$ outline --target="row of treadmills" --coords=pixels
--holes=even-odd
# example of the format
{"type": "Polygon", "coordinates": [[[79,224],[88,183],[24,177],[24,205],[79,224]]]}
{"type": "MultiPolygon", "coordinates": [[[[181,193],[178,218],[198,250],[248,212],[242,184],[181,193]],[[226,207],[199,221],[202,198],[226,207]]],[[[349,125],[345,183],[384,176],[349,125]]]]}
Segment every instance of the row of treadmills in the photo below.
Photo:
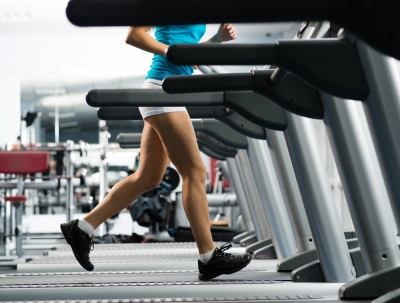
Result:
{"type": "MultiPolygon", "coordinates": [[[[398,232],[400,228],[400,144],[398,133],[400,126],[400,79],[394,57],[400,60],[400,40],[396,15],[400,10],[400,2],[396,0],[311,0],[249,1],[195,0],[188,1],[136,0],[70,0],[66,14],[72,23],[82,26],[115,26],[180,23],[257,22],[312,20],[303,24],[294,40],[260,45],[175,45],[168,48],[167,59],[176,64],[200,64],[205,75],[166,78],[162,90],[92,90],[87,96],[87,104],[99,108],[98,117],[105,120],[140,119],[137,106],[188,106],[201,150],[220,159],[234,189],[248,231],[234,238],[235,245],[229,252],[236,253],[252,252],[253,261],[241,272],[204,282],[197,279],[197,249],[194,243],[117,244],[97,245],[90,255],[95,267],[94,272],[85,272],[75,260],[69,248],[48,251],[47,256],[19,265],[16,273],[0,276],[0,301],[15,302],[254,302],[334,302],[350,300],[354,302],[400,302],[400,253],[398,245],[398,232]],[[343,232],[321,156],[312,122],[310,118],[324,120],[356,232],[343,232]],[[265,69],[239,74],[218,74],[210,65],[269,65],[265,69]]],[[[137,146],[141,134],[121,134],[118,139],[122,147],[137,146]]]]}

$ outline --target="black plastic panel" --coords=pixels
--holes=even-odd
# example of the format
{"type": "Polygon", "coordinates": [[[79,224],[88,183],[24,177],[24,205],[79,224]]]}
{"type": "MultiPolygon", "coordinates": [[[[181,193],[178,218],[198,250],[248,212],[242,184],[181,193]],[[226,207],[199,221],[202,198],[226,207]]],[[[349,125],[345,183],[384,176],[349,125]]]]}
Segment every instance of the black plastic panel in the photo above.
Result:
{"type": "Polygon", "coordinates": [[[283,131],[287,128],[287,120],[283,109],[278,105],[267,98],[258,94],[251,92],[225,92],[225,106],[234,110],[247,119],[252,122],[263,127],[274,130],[283,131]]]}
{"type": "Polygon", "coordinates": [[[174,64],[181,65],[253,65],[272,64],[277,63],[277,49],[275,44],[192,44],[176,44],[169,47],[166,56],[169,61],[174,64]]]}
{"type": "Polygon", "coordinates": [[[163,106],[219,106],[223,105],[223,93],[210,93],[188,94],[173,95],[165,93],[165,92],[159,89],[97,89],[89,91],[86,97],[87,104],[93,107],[116,107],[163,106]]]}
{"type": "Polygon", "coordinates": [[[228,90],[251,90],[252,86],[252,73],[234,73],[232,74],[215,74],[203,75],[181,76],[168,76],[163,82],[163,90],[168,93],[172,94],[183,93],[214,92],[222,92],[228,90]]]}
{"type": "Polygon", "coordinates": [[[104,120],[142,120],[142,117],[137,107],[133,107],[115,108],[108,107],[106,108],[99,108],[97,111],[97,115],[99,119],[104,120]]]}
{"type": "Polygon", "coordinates": [[[203,145],[199,142],[198,143],[199,150],[205,154],[210,157],[221,161],[225,161],[226,159],[227,158],[223,156],[218,153],[216,153],[210,150],[210,149],[203,145]]]}

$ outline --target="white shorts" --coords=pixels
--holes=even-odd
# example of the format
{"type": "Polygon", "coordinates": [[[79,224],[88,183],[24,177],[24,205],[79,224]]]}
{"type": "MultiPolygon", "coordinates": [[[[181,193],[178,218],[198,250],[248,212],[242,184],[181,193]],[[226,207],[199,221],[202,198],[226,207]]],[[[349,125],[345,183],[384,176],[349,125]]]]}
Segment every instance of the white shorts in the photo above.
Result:
{"type": "MultiPolygon", "coordinates": [[[[139,107],[139,110],[143,118],[144,119],[150,116],[167,113],[174,112],[187,112],[187,111],[185,107],[139,107]]],[[[162,81],[157,80],[153,79],[146,79],[142,87],[142,89],[162,89],[162,81]]]]}

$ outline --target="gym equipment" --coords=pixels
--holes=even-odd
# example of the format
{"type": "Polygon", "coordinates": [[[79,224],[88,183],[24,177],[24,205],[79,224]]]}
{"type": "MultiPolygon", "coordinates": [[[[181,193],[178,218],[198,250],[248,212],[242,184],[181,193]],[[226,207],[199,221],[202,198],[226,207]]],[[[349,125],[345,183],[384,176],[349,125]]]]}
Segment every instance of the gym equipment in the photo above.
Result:
{"type": "MultiPolygon", "coordinates": [[[[220,279],[212,281],[200,282],[197,278],[197,273],[177,272],[172,274],[172,278],[166,278],[160,281],[161,273],[152,274],[148,272],[143,272],[134,279],[134,275],[129,274],[123,279],[121,275],[113,276],[108,273],[100,275],[101,280],[97,279],[95,275],[90,274],[78,275],[60,275],[58,281],[64,281],[68,283],[46,284],[28,284],[36,282],[39,276],[42,279],[43,275],[37,274],[32,277],[28,276],[26,280],[21,276],[10,280],[10,284],[1,285],[1,300],[8,301],[26,301],[26,297],[30,300],[88,300],[113,299],[117,297],[122,300],[134,298],[145,301],[153,299],[157,301],[167,300],[178,297],[180,302],[203,301],[217,302],[221,300],[236,301],[248,300],[252,302],[260,300],[278,300],[287,299],[291,301],[311,302],[320,299],[334,299],[337,294],[337,290],[341,283],[325,283],[313,284],[313,289],[309,290],[310,285],[305,283],[291,284],[274,281],[267,281],[263,280],[253,281],[251,277],[254,273],[250,271],[246,280],[247,272],[243,271],[240,280],[233,275],[231,280],[220,279]],[[78,277],[81,283],[73,284],[71,280],[78,277]],[[14,284],[23,282],[25,280],[27,284],[14,284]],[[159,281],[154,282],[155,278],[159,281]],[[180,278],[181,274],[184,278],[180,278]]],[[[258,272],[258,276],[262,276],[262,272],[258,272]]],[[[49,276],[55,280],[56,276],[49,276]]]]}
{"type": "MultiPolygon", "coordinates": [[[[218,156],[233,157],[237,154],[237,149],[229,146],[217,140],[211,136],[201,131],[196,131],[197,142],[215,155],[214,153],[218,153],[218,156]]],[[[136,133],[128,134],[124,134],[122,133],[117,136],[117,142],[120,144],[121,148],[139,148],[140,146],[141,134],[134,134],[136,133]]]]}
{"type": "Polygon", "coordinates": [[[35,149],[37,151],[47,151],[51,153],[56,153],[57,157],[59,157],[61,161],[60,170],[62,171],[57,171],[57,179],[65,179],[66,193],[66,218],[67,222],[72,220],[74,212],[73,194],[74,186],[74,181],[73,174],[74,170],[73,163],[71,157],[73,152],[78,152],[82,154],[86,152],[86,146],[81,144],[76,146],[73,141],[69,140],[67,142],[57,143],[37,143],[35,149]],[[65,175],[62,175],[63,168],[62,161],[63,156],[65,156],[65,175]]]}
{"type": "Polygon", "coordinates": [[[234,157],[237,153],[237,149],[229,146],[217,140],[213,137],[203,132],[199,131],[196,132],[197,142],[199,143],[210,149],[213,152],[226,157],[234,157]]]}
{"type": "MultiPolygon", "coordinates": [[[[328,42],[334,45],[331,50],[347,45],[353,56],[353,69],[357,63],[356,70],[362,72],[359,78],[360,82],[356,85],[355,80],[348,79],[353,89],[360,87],[364,92],[363,105],[365,109],[377,151],[378,157],[382,167],[384,178],[391,200],[398,229],[400,229],[400,210],[399,203],[400,191],[396,181],[400,176],[400,145],[396,138],[395,131],[399,126],[400,116],[396,114],[400,112],[398,100],[400,96],[397,73],[394,60],[382,55],[368,47],[365,43],[350,35],[345,31],[340,33],[339,39],[328,42]]],[[[312,71],[306,80],[322,91],[344,98],[354,98],[350,92],[346,93],[338,86],[329,90],[328,86],[344,78],[343,69],[335,71],[335,66],[331,65],[331,71],[325,79],[325,84],[321,83],[324,78],[316,79],[317,71],[312,71]]],[[[289,63],[289,58],[298,58],[298,53],[285,52],[284,59],[279,58],[278,63],[291,72],[304,76],[304,72],[300,72],[298,65],[289,63]]],[[[335,60],[330,57],[323,57],[330,52],[322,52],[317,56],[313,56],[309,58],[321,64],[330,64],[338,60],[345,59],[347,55],[336,56],[335,60]]],[[[234,61],[233,57],[244,62],[242,53],[235,55],[235,46],[228,52],[232,55],[228,60],[234,61]]],[[[300,49],[308,47],[307,43],[321,43],[320,47],[327,41],[302,41],[307,44],[299,44],[300,49]]],[[[267,61],[275,62],[277,58],[272,52],[267,61]]],[[[265,61],[266,56],[254,53],[254,57],[258,57],[265,61]]],[[[211,50],[202,49],[207,55],[211,57],[211,50]]],[[[217,53],[218,60],[225,60],[226,56],[221,56],[217,53]]],[[[280,46],[270,45],[279,51],[280,46]]],[[[291,45],[295,46],[295,43],[300,41],[291,41],[291,45]]],[[[181,49],[178,54],[182,55],[184,51],[181,49]]],[[[286,77],[278,83],[282,84],[286,77]]],[[[261,47],[269,48],[268,44],[261,47]]],[[[236,50],[242,50],[240,45],[236,50]]],[[[185,83],[187,93],[188,83],[185,83]]],[[[325,94],[321,98],[321,102],[326,103],[322,99],[325,94]]],[[[293,49],[299,50],[296,45],[293,49]]],[[[285,107],[289,112],[291,108],[285,107]]],[[[279,104],[284,104],[276,99],[279,104]]],[[[192,48],[189,54],[193,54],[192,48]]],[[[272,76],[270,81],[274,82],[272,76]]],[[[216,83],[214,78],[212,83],[216,83]]]]}
{"type": "Polygon", "coordinates": [[[16,187],[18,192],[16,196],[11,196],[5,197],[5,201],[12,202],[15,208],[15,226],[16,248],[16,253],[19,258],[21,258],[23,253],[22,248],[22,202],[26,202],[27,197],[23,195],[24,185],[24,176],[28,174],[34,174],[46,171],[49,165],[49,152],[36,152],[24,151],[26,152],[13,151],[9,152],[5,151],[0,151],[0,173],[17,175],[17,180],[16,187]]]}
{"type": "MultiPolygon", "coordinates": [[[[230,290],[230,295],[232,292],[232,290],[230,290]]],[[[285,293],[287,290],[288,289],[285,289],[285,293]]],[[[202,290],[205,291],[205,289],[202,290]]],[[[227,291],[229,290],[224,290],[227,291]]],[[[152,294],[153,296],[153,293],[152,294]]]]}
{"type": "MultiPolygon", "coordinates": [[[[309,260],[314,260],[316,259],[316,255],[315,250],[314,252],[310,254],[311,253],[306,254],[306,257],[309,258],[305,260],[309,260]],[[311,256],[311,259],[310,259],[311,256]]],[[[306,238],[307,236],[309,237],[305,239],[307,242],[309,247],[310,245],[311,247],[312,241],[310,244],[309,229],[308,231],[308,236],[306,233],[306,238]]],[[[287,263],[291,265],[293,270],[293,266],[295,266],[296,263],[295,264],[294,260],[286,260],[288,261],[287,263]]],[[[290,266],[285,268],[286,267],[282,266],[282,269],[288,270],[288,268],[292,268],[290,266]]],[[[107,117],[112,118],[110,115],[107,117]]],[[[302,263],[300,264],[304,264],[306,263],[302,263]]],[[[258,254],[255,255],[258,256],[258,254]]],[[[304,243],[303,246],[304,248],[304,243]]]]}
{"type": "Polygon", "coordinates": [[[211,150],[207,147],[198,142],[198,144],[199,150],[205,154],[210,157],[221,161],[225,161],[226,159],[226,157],[222,155],[211,150]]]}
{"type": "MultiPolygon", "coordinates": [[[[129,95],[126,94],[126,91],[125,94],[125,100],[127,100],[126,98],[129,98],[129,95]]],[[[182,95],[178,95],[179,100],[183,100],[181,99],[182,95]]],[[[99,91],[96,92],[99,94],[100,94],[103,92],[99,90],[99,91]]],[[[113,102],[115,102],[119,99],[114,98],[116,99],[112,99],[116,101],[113,102]]],[[[347,245],[346,246],[345,244],[344,249],[347,249],[347,245]]],[[[268,236],[265,238],[263,239],[267,239],[270,237],[268,236]]],[[[259,235],[258,234],[259,238],[261,237],[260,233],[259,235]]],[[[315,258],[315,253],[313,254],[314,258],[315,258]]],[[[90,99],[89,95],[90,95],[89,93],[88,98],[89,99],[90,99]]],[[[121,90],[121,95],[123,94],[121,90]]],[[[108,90],[107,93],[110,93],[108,90]]],[[[256,198],[252,199],[252,200],[256,200],[254,199],[256,198]]],[[[260,212],[257,213],[260,214],[260,212]]],[[[98,98],[97,101],[99,100],[98,98]]],[[[257,166],[256,164],[255,166],[257,166]]],[[[265,234],[264,236],[266,236],[265,234]]],[[[285,239],[284,237],[283,239],[285,239]]],[[[343,239],[344,241],[344,238],[343,239]]]]}
{"type": "MultiPolygon", "coordinates": [[[[323,243],[324,239],[332,237],[338,241],[331,241],[336,244],[331,246],[329,250],[323,249],[317,245],[317,251],[329,252],[326,257],[320,255],[321,264],[324,268],[322,270],[326,279],[329,281],[349,281],[355,278],[351,275],[351,262],[350,257],[347,251],[347,246],[343,234],[334,233],[340,229],[340,224],[338,218],[330,222],[326,222],[326,219],[322,217],[327,217],[332,216],[331,214],[335,212],[335,206],[333,203],[332,196],[330,190],[327,186],[329,184],[322,170],[322,160],[316,167],[321,167],[321,171],[315,170],[313,172],[320,185],[321,188],[325,188],[324,196],[323,196],[318,200],[325,200],[327,204],[324,211],[326,211],[325,216],[319,213],[320,217],[319,225],[322,226],[329,224],[332,226],[329,228],[329,237],[327,232],[324,238],[324,229],[318,228],[314,225],[313,231],[314,239],[319,236],[319,243],[323,243]],[[339,265],[333,266],[327,264],[334,263],[333,262],[340,263],[344,267],[337,266],[339,265]],[[336,268],[333,271],[332,268],[336,268]]],[[[299,142],[296,137],[305,137],[306,135],[301,134],[301,129],[307,132],[305,128],[300,126],[302,124],[299,124],[299,127],[294,127],[293,135],[291,139],[288,139],[292,142],[299,142]]],[[[302,147],[298,146],[295,150],[307,149],[307,151],[303,154],[308,157],[308,156],[313,154],[310,150],[311,140],[313,140],[311,135],[309,138],[308,144],[304,144],[302,147]]],[[[321,202],[316,199],[313,203],[313,209],[321,209],[321,205],[320,207],[321,202]]],[[[97,103],[101,98],[99,98],[99,91],[97,91],[97,94],[93,94],[93,98],[97,103]]],[[[314,191],[313,187],[316,185],[308,183],[307,188],[310,192],[310,193],[314,191]]],[[[91,103],[91,95],[89,92],[87,99],[88,103],[91,103]]],[[[314,217],[310,214],[314,211],[310,209],[308,210],[309,218],[314,217]]],[[[308,161],[304,158],[300,158],[297,162],[308,161]]],[[[313,158],[317,160],[319,156],[314,153],[314,157],[313,158]]],[[[310,170],[310,168],[305,167],[301,170],[307,171],[307,169],[310,170]]],[[[113,98],[113,100],[118,100],[116,103],[121,104],[119,101],[118,99],[113,98]]],[[[111,91],[104,91],[105,95],[111,91]]],[[[125,101],[127,96],[125,93],[124,98],[125,101]]],[[[170,104],[176,104],[169,100],[170,104]]],[[[293,123],[297,122],[296,117],[293,123]]],[[[304,178],[299,179],[307,179],[304,175],[304,178]]],[[[153,105],[161,105],[157,103],[153,105]]],[[[301,174],[301,172],[297,172],[297,174],[301,174]]],[[[293,155],[294,158],[298,155],[293,155]]],[[[287,131],[286,133],[291,133],[287,131]]],[[[303,194],[305,191],[303,189],[303,194]]],[[[135,103],[132,104],[136,105],[135,103]]]]}
{"type": "Polygon", "coordinates": [[[239,244],[242,239],[255,235],[254,226],[251,218],[247,200],[246,200],[242,185],[240,182],[238,174],[235,166],[230,166],[230,158],[226,162],[218,161],[217,165],[221,170],[224,176],[228,181],[233,189],[236,195],[237,200],[239,204],[243,222],[247,231],[233,238],[232,243],[239,244]]]}
{"type": "Polygon", "coordinates": [[[269,129],[280,130],[286,130],[287,124],[282,108],[269,100],[257,94],[250,92],[222,92],[191,94],[170,95],[158,89],[149,89],[145,92],[141,89],[123,89],[119,90],[103,89],[96,89],[89,92],[86,97],[87,103],[92,107],[107,107],[107,111],[99,108],[98,115],[99,119],[107,119],[107,116],[118,116],[126,120],[136,115],[138,110],[125,108],[134,104],[137,106],[158,106],[168,104],[168,102],[174,102],[174,104],[181,106],[189,105],[188,110],[189,114],[192,119],[201,118],[214,118],[226,123],[232,123],[229,125],[239,132],[247,136],[257,139],[265,139],[264,133],[259,134],[260,130],[252,128],[253,123],[269,129]],[[242,116],[247,119],[237,117],[234,111],[238,112],[242,116]],[[108,107],[122,107],[120,110],[108,107]],[[201,110],[198,109],[199,105],[203,107],[201,110]],[[225,109],[226,108],[232,109],[235,111],[225,109]]]}
{"type": "MultiPolygon", "coordinates": [[[[251,210],[253,219],[258,221],[254,224],[258,227],[257,236],[260,241],[252,246],[248,247],[247,251],[251,253],[255,252],[254,256],[263,256],[263,258],[276,258],[276,254],[270,238],[269,228],[265,219],[266,217],[266,211],[263,204],[258,196],[257,189],[256,190],[251,182],[247,185],[253,189],[249,191],[249,195],[253,195],[251,201],[257,205],[255,210],[251,210]],[[264,246],[268,246],[266,251],[261,250],[264,246]]],[[[217,121],[209,120],[200,120],[204,131],[220,140],[226,144],[235,145],[235,143],[226,139],[229,137],[225,134],[230,134],[230,138],[237,140],[239,135],[233,130],[226,126],[224,131],[224,125],[217,121]],[[226,136],[220,136],[224,134],[226,136]]],[[[293,238],[290,227],[286,229],[276,227],[277,233],[282,234],[289,232],[291,234],[287,237],[283,235],[280,250],[286,251],[290,245],[285,243],[290,243],[287,239],[293,238]]],[[[106,115],[107,119],[111,119],[114,117],[118,117],[119,112],[114,109],[106,115]]],[[[247,138],[243,138],[246,144],[235,146],[239,148],[248,148],[247,138]]],[[[289,224],[289,222],[283,218],[277,219],[282,224],[289,224]]],[[[197,121],[192,121],[195,130],[199,129],[197,121]]],[[[286,256],[290,256],[296,253],[293,250],[284,254],[286,256]]],[[[190,112],[196,115],[195,108],[189,108],[190,112]]],[[[283,217],[274,210],[274,215],[279,218],[279,217],[283,217]]],[[[249,239],[245,239],[242,244],[249,243],[249,239]]],[[[102,116],[104,119],[106,111],[104,109],[102,116]]],[[[142,99],[145,100],[146,96],[142,93],[142,99]]],[[[233,121],[237,116],[232,117],[233,124],[237,124],[233,121]]],[[[151,93],[148,97],[155,98],[151,93]]],[[[246,182],[250,179],[245,178],[246,182]]],[[[249,172],[250,176],[253,173],[249,172]]],[[[257,169],[261,169],[258,166],[257,169]]],[[[292,249],[294,244],[293,242],[292,249]]]]}
{"type": "MultiPolygon", "coordinates": [[[[373,165],[367,152],[368,147],[356,116],[356,112],[351,110],[351,104],[336,97],[330,96],[320,91],[321,102],[326,111],[324,120],[327,127],[329,136],[344,187],[347,199],[355,227],[360,243],[360,248],[363,253],[363,258],[369,277],[360,278],[341,288],[340,296],[344,298],[367,296],[378,296],[383,293],[382,288],[368,289],[368,293],[365,288],[371,286],[372,281],[377,281],[379,276],[387,281],[391,281],[391,276],[400,270],[400,253],[394,238],[391,234],[391,228],[386,219],[385,208],[380,205],[379,200],[380,192],[379,183],[376,179],[373,165]],[[372,212],[367,217],[360,215],[367,210],[372,212]],[[359,294],[362,289],[364,294],[359,294]]],[[[351,50],[355,56],[354,61],[361,65],[357,50],[354,44],[355,39],[345,41],[345,36],[342,32],[340,43],[344,42],[351,46],[351,50]]],[[[289,71],[297,73],[296,65],[287,65],[284,59],[277,63],[289,71]]],[[[328,82],[324,85],[316,81],[312,84],[322,91],[328,92],[330,90],[325,86],[332,84],[328,82]]],[[[290,121],[295,117],[287,112],[286,116],[289,122],[289,126],[286,133],[290,133],[290,127],[295,124],[290,121]]],[[[396,287],[396,282],[386,286],[385,291],[390,290],[396,287]]],[[[211,59],[210,62],[199,62],[204,63],[220,64],[222,62],[211,59]]],[[[289,56],[284,58],[296,57],[290,55],[291,51],[282,50],[289,56]]],[[[179,55],[185,56],[184,49],[179,49],[179,55]]],[[[360,73],[359,78],[366,84],[366,79],[360,73]]],[[[296,41],[292,41],[293,50],[297,49],[296,41]]],[[[342,95],[350,98],[351,94],[348,92],[342,95]]],[[[338,90],[338,87],[332,86],[332,92],[338,90]]],[[[297,147],[292,153],[300,154],[297,147]]],[[[369,88],[367,93],[362,100],[369,96],[369,88]]],[[[313,76],[305,78],[310,82],[313,76]]],[[[267,61],[266,63],[276,63],[272,57],[272,62],[267,61]]],[[[339,96],[343,92],[339,91],[335,96],[339,96]]],[[[317,44],[323,41],[315,40],[317,44]]],[[[218,51],[215,58],[219,58],[218,51]]],[[[181,60],[187,62],[191,60],[181,60]]]]}

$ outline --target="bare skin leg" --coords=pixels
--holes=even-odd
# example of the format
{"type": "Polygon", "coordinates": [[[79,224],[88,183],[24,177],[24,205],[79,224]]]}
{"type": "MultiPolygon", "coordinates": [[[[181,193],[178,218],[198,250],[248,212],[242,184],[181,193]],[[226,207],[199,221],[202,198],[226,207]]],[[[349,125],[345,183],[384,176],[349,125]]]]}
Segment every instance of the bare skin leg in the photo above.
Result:
{"type": "Polygon", "coordinates": [[[146,118],[141,143],[141,161],[137,172],[129,177],[117,183],[103,201],[85,217],[85,220],[95,228],[116,213],[122,210],[141,194],[158,186],[170,159],[175,166],[183,179],[183,205],[194,235],[200,254],[208,252],[215,247],[212,238],[210,229],[208,203],[204,187],[206,172],[197,144],[193,127],[187,112],[174,112],[170,113],[157,115],[146,118]]]}
{"type": "Polygon", "coordinates": [[[189,115],[185,112],[173,112],[149,117],[145,119],[153,128],[158,133],[168,157],[176,167],[181,176],[183,181],[182,196],[184,209],[191,226],[200,254],[206,253],[215,248],[210,229],[208,202],[204,187],[206,176],[206,170],[198,148],[194,130],[189,115]]]}
{"type": "Polygon", "coordinates": [[[136,199],[139,195],[156,187],[160,184],[166,168],[170,161],[165,153],[159,136],[153,128],[149,124],[145,122],[142,134],[141,145],[141,161],[138,170],[133,174],[117,183],[111,190],[102,202],[91,211],[84,219],[96,229],[101,224],[113,215],[117,213],[126,207],[136,199]]]}

